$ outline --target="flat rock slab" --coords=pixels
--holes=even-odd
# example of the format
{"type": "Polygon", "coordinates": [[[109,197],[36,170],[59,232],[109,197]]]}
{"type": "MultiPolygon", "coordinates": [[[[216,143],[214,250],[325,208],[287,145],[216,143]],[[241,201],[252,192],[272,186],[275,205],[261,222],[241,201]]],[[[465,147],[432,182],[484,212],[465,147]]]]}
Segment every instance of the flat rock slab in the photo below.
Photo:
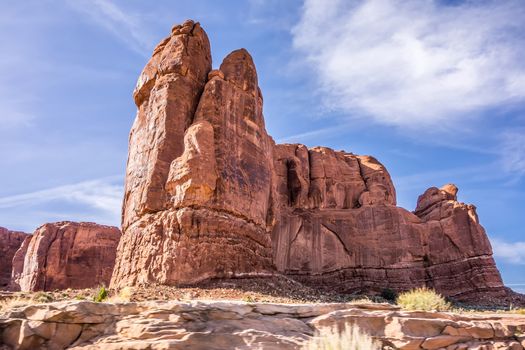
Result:
{"type": "Polygon", "coordinates": [[[190,302],[152,301],[137,303],[98,303],[82,301],[61,302],[28,306],[8,311],[0,315],[0,343],[14,349],[213,349],[300,349],[303,343],[315,335],[322,328],[355,324],[381,342],[383,349],[522,349],[525,344],[525,316],[508,314],[461,314],[430,312],[406,312],[388,304],[352,304],[348,303],[316,304],[288,304],[248,303],[236,301],[194,301],[190,302]]]}

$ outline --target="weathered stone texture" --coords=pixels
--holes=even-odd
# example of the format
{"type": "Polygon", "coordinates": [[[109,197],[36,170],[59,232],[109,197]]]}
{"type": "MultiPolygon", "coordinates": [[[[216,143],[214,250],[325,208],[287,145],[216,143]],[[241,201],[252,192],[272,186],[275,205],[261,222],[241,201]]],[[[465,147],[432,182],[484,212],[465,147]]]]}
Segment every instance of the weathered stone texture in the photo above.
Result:
{"type": "Polygon", "coordinates": [[[435,288],[445,295],[474,302],[481,296],[504,299],[507,294],[495,265],[489,241],[477,218],[475,207],[457,202],[457,188],[453,185],[429,189],[419,199],[414,214],[396,206],[396,192],[388,171],[374,157],[356,155],[323,147],[308,148],[298,144],[276,145],[266,132],[262,112],[263,101],[253,60],[245,49],[237,50],[228,55],[217,70],[212,70],[208,39],[198,24],[188,21],[174,29],[173,34],[158,45],[142,74],[134,94],[139,110],[131,133],[123,215],[123,234],[112,284],[118,286],[148,283],[187,284],[214,277],[230,277],[247,274],[282,273],[307,282],[346,292],[378,292],[386,288],[401,290],[424,285],[435,288]]]}
{"type": "Polygon", "coordinates": [[[50,290],[71,288],[76,289],[96,287],[103,284],[108,285],[110,280],[115,261],[116,249],[121,235],[118,228],[91,223],[59,222],[45,224],[38,228],[32,236],[25,240],[13,259],[12,288],[24,291],[50,290]]]}
{"type": "Polygon", "coordinates": [[[298,350],[319,331],[334,328],[341,329],[348,325],[355,325],[374,339],[378,349],[445,349],[449,350],[470,349],[511,349],[522,350],[525,345],[525,317],[511,314],[460,314],[416,311],[406,312],[387,304],[282,304],[204,301],[182,302],[151,302],[115,304],[80,301],[70,301],[48,304],[28,306],[0,314],[0,342],[18,350],[35,349],[74,349],[78,350],[99,349],[109,350],[126,349],[191,349],[195,350],[252,349],[269,349],[298,350]]]}
{"type": "Polygon", "coordinates": [[[25,239],[29,236],[27,233],[16,231],[12,231],[2,227],[0,227],[0,290],[7,288],[10,283],[11,278],[12,264],[13,257],[14,257],[16,252],[20,247],[25,239]]]}
{"type": "MultiPolygon", "coordinates": [[[[212,277],[227,277],[255,272],[267,272],[271,270],[271,251],[270,232],[266,224],[270,202],[273,142],[266,132],[262,115],[262,98],[258,86],[256,70],[251,57],[245,50],[235,51],[225,58],[219,70],[208,73],[212,66],[207,37],[198,24],[187,22],[182,27],[193,27],[193,35],[173,33],[168,42],[180,42],[180,51],[170,52],[172,56],[190,54],[201,73],[198,78],[200,89],[168,92],[168,99],[194,106],[181,113],[177,110],[165,111],[154,106],[149,108],[147,113],[139,113],[132,130],[126,182],[126,195],[123,211],[123,238],[119,247],[119,256],[113,278],[113,285],[139,284],[143,283],[188,284],[212,277]],[[150,139],[150,134],[159,132],[159,127],[176,146],[167,148],[154,142],[144,142],[143,138],[150,139]],[[160,163],[153,158],[143,156],[145,147],[154,155],[160,149],[165,151],[164,161],[160,163]],[[163,174],[156,177],[155,183],[146,179],[149,173],[163,174]],[[191,44],[202,50],[191,50],[191,44]],[[148,198],[156,198],[151,203],[148,198]]],[[[149,100],[143,100],[141,105],[164,104],[162,99],[156,100],[150,95],[149,100]]],[[[155,54],[146,69],[156,60],[155,54]]]]}

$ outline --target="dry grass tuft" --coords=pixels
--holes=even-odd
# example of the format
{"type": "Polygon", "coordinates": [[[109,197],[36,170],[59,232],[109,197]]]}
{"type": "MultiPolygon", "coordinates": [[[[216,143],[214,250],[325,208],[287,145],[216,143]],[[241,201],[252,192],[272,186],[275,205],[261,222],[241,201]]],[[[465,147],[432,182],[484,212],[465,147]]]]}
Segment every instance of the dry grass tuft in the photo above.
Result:
{"type": "Polygon", "coordinates": [[[341,332],[335,327],[331,327],[321,328],[314,337],[313,337],[303,345],[303,350],[377,350],[381,348],[379,344],[373,340],[371,336],[361,331],[357,325],[348,326],[347,324],[341,332]]]}
{"type": "Polygon", "coordinates": [[[123,303],[130,302],[132,298],[134,292],[133,287],[125,287],[121,289],[120,289],[117,294],[113,295],[106,299],[107,302],[112,303],[123,303]]]}
{"type": "Polygon", "coordinates": [[[400,294],[395,302],[404,309],[407,310],[436,311],[449,311],[451,308],[451,304],[446,301],[444,297],[434,291],[434,290],[425,287],[421,288],[417,288],[400,294]]]}
{"type": "Polygon", "coordinates": [[[30,299],[32,298],[22,297],[15,297],[13,298],[8,298],[4,300],[0,301],[0,311],[7,311],[18,307],[22,307],[38,303],[37,301],[30,299]]]}

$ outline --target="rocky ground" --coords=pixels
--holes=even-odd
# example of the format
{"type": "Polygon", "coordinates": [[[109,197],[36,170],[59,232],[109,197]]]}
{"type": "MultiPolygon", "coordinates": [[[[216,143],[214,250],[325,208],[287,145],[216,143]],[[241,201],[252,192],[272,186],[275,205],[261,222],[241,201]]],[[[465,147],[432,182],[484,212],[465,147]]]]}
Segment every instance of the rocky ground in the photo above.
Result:
{"type": "Polygon", "coordinates": [[[473,309],[455,305],[454,313],[434,312],[406,312],[378,296],[342,295],[312,288],[282,276],[268,278],[257,278],[209,281],[196,287],[147,286],[109,291],[103,302],[93,302],[93,298],[100,293],[101,288],[27,293],[0,292],[0,341],[6,349],[184,349],[300,349],[303,343],[324,327],[341,326],[346,323],[355,324],[381,341],[384,349],[522,349],[525,345],[525,315],[502,310],[473,309]]]}
{"type": "MultiPolygon", "coordinates": [[[[378,296],[346,295],[310,287],[283,276],[273,276],[275,277],[222,280],[211,280],[192,287],[178,287],[158,285],[152,285],[118,290],[114,289],[107,289],[109,300],[138,302],[155,300],[168,301],[213,300],[237,300],[251,302],[296,303],[314,303],[318,302],[333,303],[349,302],[353,301],[386,302],[387,300],[378,296]]],[[[92,300],[101,288],[93,288],[89,289],[70,289],[42,292],[0,292],[0,301],[6,308],[10,305],[23,305],[46,302],[73,300],[92,300]]]]}
{"type": "MultiPolygon", "coordinates": [[[[395,296],[391,291],[384,291],[382,295],[342,294],[322,288],[314,288],[281,275],[275,275],[270,277],[227,279],[229,280],[210,280],[191,287],[179,287],[159,285],[150,285],[138,287],[119,289],[121,290],[107,288],[108,300],[113,301],[128,301],[137,302],[157,300],[162,301],[222,300],[236,300],[248,302],[279,303],[344,303],[348,302],[357,303],[367,302],[384,303],[392,303],[395,296]]],[[[100,288],[91,288],[87,289],[70,289],[41,292],[14,292],[0,291],[0,307],[5,309],[9,307],[39,303],[74,300],[93,300],[94,296],[99,292],[100,288]]],[[[458,312],[508,312],[509,307],[496,307],[497,303],[485,298],[476,305],[453,303],[454,309],[458,312]]],[[[523,302],[523,296],[516,295],[516,300],[511,304],[511,308],[520,308],[523,302]]]]}
{"type": "Polygon", "coordinates": [[[0,339],[6,349],[206,349],[301,349],[303,343],[322,329],[328,327],[340,327],[344,324],[355,324],[381,342],[383,349],[509,349],[522,350],[525,345],[525,316],[505,314],[473,314],[463,315],[439,312],[405,312],[390,304],[317,303],[313,304],[286,304],[233,301],[155,301],[116,303],[99,303],[88,301],[63,301],[59,302],[19,307],[0,313],[0,339]]]}

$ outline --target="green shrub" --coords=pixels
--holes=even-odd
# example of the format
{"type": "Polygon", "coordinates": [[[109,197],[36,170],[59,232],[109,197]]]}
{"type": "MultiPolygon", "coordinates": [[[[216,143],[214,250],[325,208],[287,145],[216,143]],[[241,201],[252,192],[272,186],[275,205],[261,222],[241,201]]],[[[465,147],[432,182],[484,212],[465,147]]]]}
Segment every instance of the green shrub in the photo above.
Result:
{"type": "Polygon", "coordinates": [[[381,349],[380,345],[376,342],[367,334],[362,332],[356,325],[350,326],[346,325],[340,333],[337,327],[331,327],[321,328],[314,337],[313,337],[303,345],[303,350],[376,350],[381,349]]]}
{"type": "Polygon", "coordinates": [[[103,302],[108,297],[108,293],[105,287],[103,286],[99,288],[99,289],[95,296],[93,297],[93,301],[98,302],[103,302]]]}
{"type": "Polygon", "coordinates": [[[253,296],[249,295],[244,295],[246,296],[243,296],[242,300],[245,302],[250,303],[256,302],[256,300],[253,296]]]}
{"type": "Polygon", "coordinates": [[[392,301],[393,302],[397,300],[398,294],[397,292],[389,288],[386,288],[382,290],[380,296],[384,299],[388,301],[392,301]]]}
{"type": "Polygon", "coordinates": [[[438,311],[446,311],[450,310],[451,306],[445,299],[444,297],[434,291],[434,290],[424,287],[422,288],[417,288],[400,294],[395,302],[404,309],[407,310],[438,311]]]}
{"type": "Polygon", "coordinates": [[[42,291],[35,293],[35,294],[32,298],[33,301],[37,303],[44,303],[53,302],[54,300],[53,296],[50,294],[45,292],[41,292],[42,291]]]}

